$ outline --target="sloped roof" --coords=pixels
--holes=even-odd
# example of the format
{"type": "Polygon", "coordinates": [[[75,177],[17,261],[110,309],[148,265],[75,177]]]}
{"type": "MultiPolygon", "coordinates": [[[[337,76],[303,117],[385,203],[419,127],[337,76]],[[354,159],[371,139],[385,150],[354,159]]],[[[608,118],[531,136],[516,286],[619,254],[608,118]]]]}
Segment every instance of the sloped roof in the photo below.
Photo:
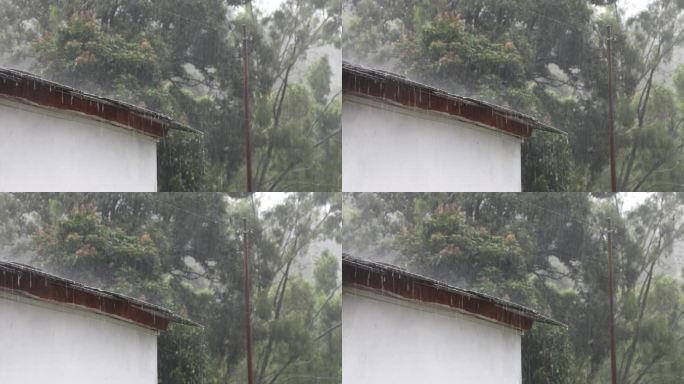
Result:
{"type": "Polygon", "coordinates": [[[501,130],[519,137],[530,137],[534,129],[565,135],[563,131],[545,124],[530,116],[504,107],[467,97],[459,96],[431,86],[411,80],[403,76],[390,72],[368,68],[347,62],[343,62],[343,89],[345,93],[374,98],[406,107],[422,109],[428,111],[441,112],[489,127],[501,130]]]}
{"type": "Polygon", "coordinates": [[[462,312],[523,331],[530,329],[535,321],[557,326],[568,327],[562,323],[542,315],[527,307],[475,291],[455,287],[439,281],[407,271],[397,266],[356,258],[347,254],[343,254],[342,268],[343,272],[343,285],[372,291],[378,294],[410,301],[417,301],[429,304],[438,304],[462,312]]]}
{"type": "Polygon", "coordinates": [[[44,301],[81,308],[159,331],[163,331],[167,329],[170,322],[187,325],[200,326],[199,324],[175,314],[168,309],[123,295],[87,286],[77,282],[54,275],[29,266],[17,263],[0,261],[0,291],[5,291],[16,295],[20,295],[44,301]]]}
{"type": "Polygon", "coordinates": [[[165,137],[171,129],[195,133],[200,132],[173,120],[168,116],[127,103],[90,94],[65,85],[54,82],[24,71],[0,67],[0,96],[25,103],[46,108],[75,112],[90,118],[134,130],[143,134],[157,138],[165,137]]]}

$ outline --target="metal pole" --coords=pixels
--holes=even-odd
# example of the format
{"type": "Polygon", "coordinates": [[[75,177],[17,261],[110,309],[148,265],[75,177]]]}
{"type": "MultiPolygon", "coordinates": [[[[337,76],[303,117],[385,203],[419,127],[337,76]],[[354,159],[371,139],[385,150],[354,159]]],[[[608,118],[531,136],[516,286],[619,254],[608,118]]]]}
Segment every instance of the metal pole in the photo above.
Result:
{"type": "Polygon", "coordinates": [[[243,218],[243,231],[244,253],[244,272],[245,282],[244,286],[245,304],[245,325],[247,369],[247,384],[253,384],[252,354],[251,347],[251,320],[250,297],[249,257],[249,248],[247,224],[247,220],[243,218]]]}
{"type": "Polygon", "coordinates": [[[611,366],[612,384],[616,384],[617,382],[616,350],[615,323],[614,313],[613,272],[612,238],[612,226],[611,219],[608,219],[608,273],[609,287],[608,291],[609,295],[610,321],[610,332],[611,354],[611,366]]]}
{"type": "Polygon", "coordinates": [[[616,167],[615,141],[614,128],[614,118],[613,95],[613,73],[612,50],[612,31],[611,26],[607,26],[607,39],[608,61],[608,91],[609,114],[608,118],[609,128],[610,163],[611,181],[611,192],[617,192],[616,167]]]}
{"type": "Polygon", "coordinates": [[[243,23],[242,27],[243,31],[243,51],[244,71],[243,75],[244,79],[244,93],[245,119],[245,152],[247,187],[247,192],[253,192],[252,183],[251,147],[250,117],[249,112],[249,107],[248,66],[249,60],[248,60],[247,37],[246,27],[243,23]]]}

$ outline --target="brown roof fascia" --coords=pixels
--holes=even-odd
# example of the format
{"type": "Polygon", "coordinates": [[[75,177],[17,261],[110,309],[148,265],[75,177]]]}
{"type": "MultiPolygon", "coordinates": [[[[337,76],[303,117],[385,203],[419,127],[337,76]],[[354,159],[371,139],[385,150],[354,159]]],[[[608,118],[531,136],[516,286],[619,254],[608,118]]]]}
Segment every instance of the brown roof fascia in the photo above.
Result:
{"type": "Polygon", "coordinates": [[[515,136],[523,138],[531,137],[534,128],[555,133],[566,134],[564,132],[544,124],[529,116],[481,101],[470,98],[454,95],[426,85],[409,80],[401,76],[384,71],[374,70],[344,62],[342,78],[344,92],[352,94],[384,100],[406,107],[444,113],[455,116],[506,132],[515,136]]]}
{"type": "Polygon", "coordinates": [[[141,326],[158,331],[166,331],[170,322],[198,326],[199,324],[183,318],[163,308],[121,295],[93,288],[43,272],[34,268],[14,263],[0,262],[0,290],[8,291],[13,294],[19,294],[36,299],[80,307],[112,317],[135,323],[141,326]]]}
{"type": "Polygon", "coordinates": [[[75,112],[82,114],[94,119],[111,123],[131,129],[155,138],[162,138],[167,136],[170,129],[176,129],[196,133],[200,132],[176,122],[164,115],[122,102],[89,94],[61,84],[50,81],[22,71],[0,68],[0,95],[15,100],[37,106],[75,112]]]}
{"type": "Polygon", "coordinates": [[[521,331],[526,331],[530,329],[535,321],[566,327],[564,324],[540,315],[528,308],[478,293],[449,286],[434,280],[410,273],[396,267],[354,258],[347,255],[343,256],[342,274],[344,285],[373,291],[382,295],[430,304],[437,304],[505,325],[521,331]]]}

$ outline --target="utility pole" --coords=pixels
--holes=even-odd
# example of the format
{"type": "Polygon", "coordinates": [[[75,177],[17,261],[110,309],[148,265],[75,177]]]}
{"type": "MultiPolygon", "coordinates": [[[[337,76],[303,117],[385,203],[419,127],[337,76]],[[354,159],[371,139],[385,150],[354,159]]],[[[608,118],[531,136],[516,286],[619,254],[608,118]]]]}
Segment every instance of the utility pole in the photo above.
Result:
{"type": "Polygon", "coordinates": [[[617,384],[616,348],[616,343],[614,319],[614,296],[613,289],[614,285],[613,280],[613,261],[612,248],[613,250],[612,241],[612,224],[611,219],[608,219],[608,273],[609,287],[608,291],[609,295],[610,321],[609,330],[610,328],[611,358],[611,366],[612,384],[617,384]]]}
{"type": "Polygon", "coordinates": [[[247,384],[253,384],[252,356],[251,345],[251,320],[250,297],[249,257],[250,253],[249,250],[249,246],[247,224],[247,220],[246,217],[243,221],[244,263],[244,277],[245,285],[244,283],[245,306],[245,325],[247,369],[247,384]]]}
{"type": "Polygon", "coordinates": [[[251,147],[250,117],[249,112],[249,98],[248,77],[249,73],[248,69],[249,63],[248,55],[247,38],[246,26],[243,23],[242,27],[243,31],[243,54],[244,68],[243,75],[244,79],[243,88],[245,112],[245,155],[246,171],[247,183],[246,181],[247,188],[247,192],[253,192],[252,183],[251,147]]]}
{"type": "Polygon", "coordinates": [[[609,114],[608,118],[609,130],[610,161],[611,183],[611,192],[617,192],[616,167],[615,141],[614,132],[614,118],[613,95],[613,73],[612,50],[612,30],[610,24],[607,28],[607,39],[608,61],[608,92],[609,114]]]}

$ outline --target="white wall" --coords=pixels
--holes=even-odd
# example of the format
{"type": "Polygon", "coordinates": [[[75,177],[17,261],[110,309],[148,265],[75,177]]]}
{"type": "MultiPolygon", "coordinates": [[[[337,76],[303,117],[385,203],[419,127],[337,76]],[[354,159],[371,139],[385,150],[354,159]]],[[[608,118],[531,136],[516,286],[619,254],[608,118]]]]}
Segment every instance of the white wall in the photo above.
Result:
{"type": "Polygon", "coordinates": [[[429,305],[415,304],[345,288],[343,292],[342,332],[343,354],[343,384],[371,384],[378,383],[411,384],[461,383],[466,384],[521,384],[521,338],[516,330],[471,316],[429,305]]]}
{"type": "Polygon", "coordinates": [[[355,96],[344,95],[342,120],[343,132],[343,191],[401,191],[408,192],[489,191],[508,192],[521,190],[521,152],[520,139],[504,132],[483,127],[439,113],[408,109],[355,96]]]}
{"type": "Polygon", "coordinates": [[[101,315],[10,295],[0,292],[0,339],[2,343],[0,350],[0,383],[45,384],[93,384],[157,384],[157,372],[156,334],[152,331],[101,315]]]}
{"type": "Polygon", "coordinates": [[[0,99],[0,191],[57,191],[74,192],[83,191],[98,192],[110,191],[151,192],[156,191],[157,182],[156,169],[156,140],[133,131],[65,112],[35,107],[0,99]]]}

